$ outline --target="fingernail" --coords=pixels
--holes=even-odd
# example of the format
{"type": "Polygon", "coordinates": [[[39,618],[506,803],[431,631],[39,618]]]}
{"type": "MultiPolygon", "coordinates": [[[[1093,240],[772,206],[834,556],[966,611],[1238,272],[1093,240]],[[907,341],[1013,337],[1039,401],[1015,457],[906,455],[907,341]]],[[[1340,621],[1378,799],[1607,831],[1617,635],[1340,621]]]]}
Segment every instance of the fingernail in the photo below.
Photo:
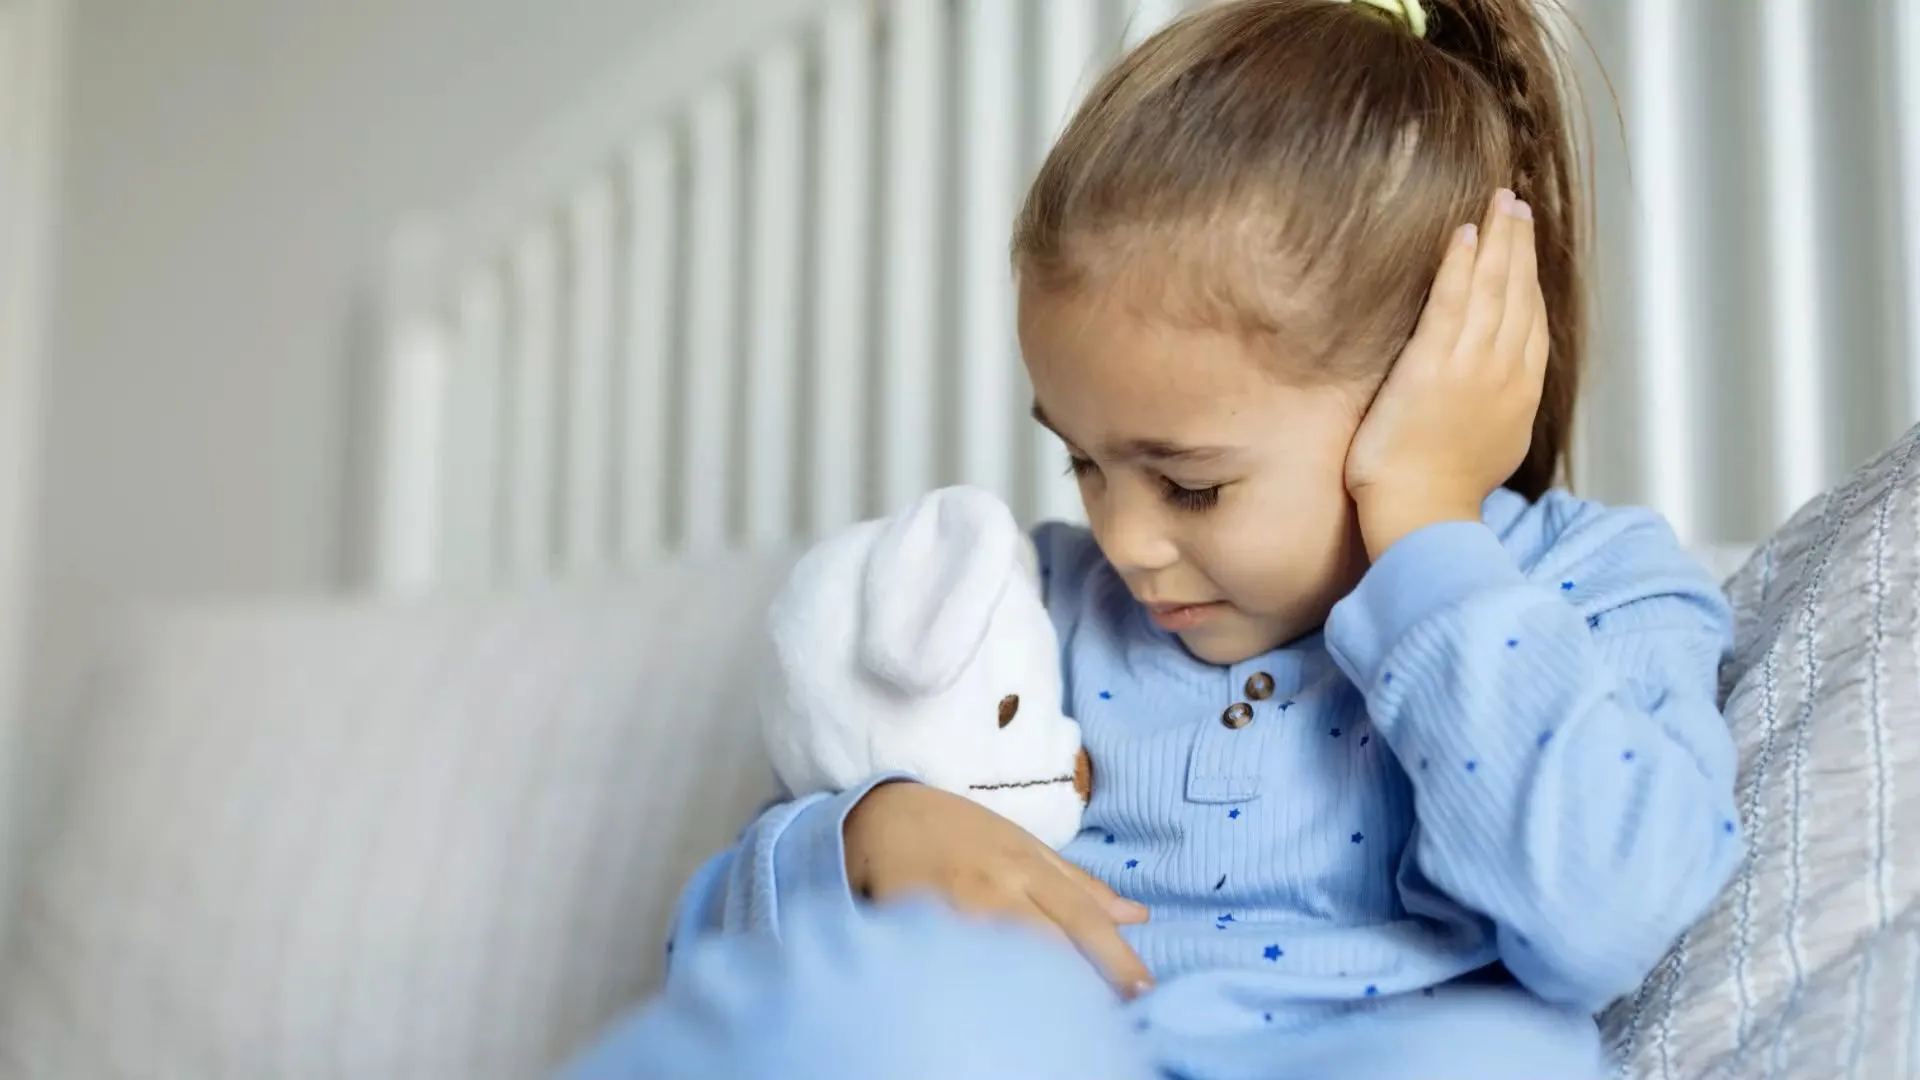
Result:
{"type": "Polygon", "coordinates": [[[1142,996],[1149,992],[1152,988],[1152,983],[1142,980],[1130,984],[1127,988],[1127,996],[1130,998],[1137,998],[1142,996]]]}
{"type": "Polygon", "coordinates": [[[1496,190],[1496,206],[1503,211],[1509,210],[1516,200],[1516,194],[1510,189],[1502,187],[1496,190]]]}
{"type": "Polygon", "coordinates": [[[1530,205],[1524,201],[1516,201],[1509,207],[1509,212],[1518,219],[1530,221],[1534,218],[1530,205]]]}
{"type": "Polygon", "coordinates": [[[1472,246],[1477,243],[1478,229],[1476,224],[1469,223],[1461,227],[1458,231],[1458,242],[1465,246],[1472,246]]]}

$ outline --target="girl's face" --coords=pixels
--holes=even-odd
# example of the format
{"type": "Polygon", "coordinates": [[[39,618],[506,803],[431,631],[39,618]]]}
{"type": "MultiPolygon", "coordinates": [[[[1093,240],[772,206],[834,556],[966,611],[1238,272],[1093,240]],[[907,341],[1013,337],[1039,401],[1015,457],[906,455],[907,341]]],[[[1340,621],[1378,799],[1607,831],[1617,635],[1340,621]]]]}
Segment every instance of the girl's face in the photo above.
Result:
{"type": "Polygon", "coordinates": [[[1225,665],[1248,660],[1316,629],[1365,570],[1365,554],[1344,482],[1345,454],[1364,412],[1364,393],[1353,386],[1288,386],[1273,376],[1274,361],[1235,334],[1175,327],[1143,319],[1110,297],[1045,296],[1021,289],[1018,330],[1039,419],[1066,443],[1096,542],[1136,599],[1199,660],[1225,665]]]}

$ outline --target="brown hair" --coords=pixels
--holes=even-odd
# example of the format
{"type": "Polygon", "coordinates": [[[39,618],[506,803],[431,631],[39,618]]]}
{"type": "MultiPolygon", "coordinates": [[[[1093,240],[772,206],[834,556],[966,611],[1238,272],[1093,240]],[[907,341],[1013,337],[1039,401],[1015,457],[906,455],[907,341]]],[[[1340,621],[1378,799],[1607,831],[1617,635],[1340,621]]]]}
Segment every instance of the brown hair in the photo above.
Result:
{"type": "Polygon", "coordinates": [[[1301,376],[1379,377],[1411,335],[1448,239],[1459,224],[1481,220],[1495,187],[1508,186],[1533,207],[1540,274],[1550,321],[1550,359],[1529,454],[1505,485],[1533,499],[1557,481],[1569,443],[1585,338],[1585,307],[1580,271],[1584,241],[1574,139],[1556,55],[1534,0],[1424,0],[1426,35],[1373,5],[1312,0],[1225,0],[1191,13],[1148,39],[1103,76],[1070,122],[1032,184],[1016,226],[1012,253],[1023,286],[1049,293],[1125,284],[1128,298],[1146,298],[1160,316],[1227,328],[1286,347],[1301,376]]]}

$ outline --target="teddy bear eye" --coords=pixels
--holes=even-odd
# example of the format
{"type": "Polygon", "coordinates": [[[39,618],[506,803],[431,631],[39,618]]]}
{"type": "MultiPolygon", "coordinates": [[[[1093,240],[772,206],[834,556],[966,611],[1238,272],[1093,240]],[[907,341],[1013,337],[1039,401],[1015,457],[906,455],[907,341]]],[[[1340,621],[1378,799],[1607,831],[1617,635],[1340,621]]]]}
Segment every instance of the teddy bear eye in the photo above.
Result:
{"type": "Polygon", "coordinates": [[[1016,715],[1019,705],[1019,695],[1008,695],[1001,700],[998,709],[998,719],[999,727],[1005,728],[1016,715]]]}

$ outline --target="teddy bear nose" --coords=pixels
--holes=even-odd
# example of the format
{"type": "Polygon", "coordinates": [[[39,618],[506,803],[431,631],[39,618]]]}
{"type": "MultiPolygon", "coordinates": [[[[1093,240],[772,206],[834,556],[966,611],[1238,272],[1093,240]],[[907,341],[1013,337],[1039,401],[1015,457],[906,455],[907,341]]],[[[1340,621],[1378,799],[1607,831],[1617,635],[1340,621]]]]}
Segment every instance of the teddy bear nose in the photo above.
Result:
{"type": "Polygon", "coordinates": [[[1019,695],[1009,694],[1000,701],[998,709],[998,726],[1004,729],[1016,715],[1019,705],[1019,695]]]}

